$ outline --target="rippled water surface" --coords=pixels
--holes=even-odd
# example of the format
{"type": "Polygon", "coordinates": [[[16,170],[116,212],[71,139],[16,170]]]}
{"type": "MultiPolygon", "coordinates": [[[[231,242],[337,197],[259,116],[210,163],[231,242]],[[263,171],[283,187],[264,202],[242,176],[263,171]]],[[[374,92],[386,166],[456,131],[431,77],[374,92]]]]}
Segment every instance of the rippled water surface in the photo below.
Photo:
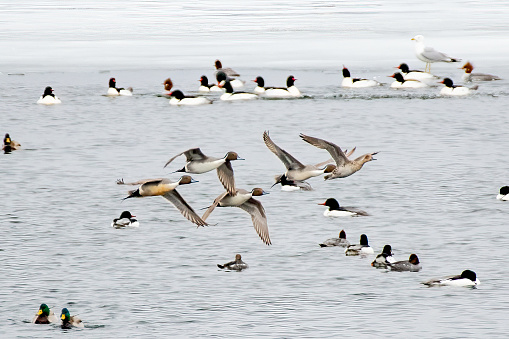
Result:
{"type": "MultiPolygon", "coordinates": [[[[87,326],[79,334],[90,338],[123,337],[373,337],[505,337],[509,304],[506,265],[509,239],[506,230],[508,205],[494,199],[500,187],[509,184],[507,172],[509,77],[507,54],[508,6],[501,2],[431,2],[404,6],[396,2],[305,2],[275,1],[205,3],[197,0],[179,4],[157,1],[116,2],[84,1],[77,5],[54,1],[13,3],[0,1],[0,44],[4,58],[0,76],[1,130],[23,145],[22,150],[0,156],[2,198],[0,255],[2,259],[0,337],[50,337],[69,334],[57,327],[29,324],[40,303],[46,303],[58,313],[63,306],[81,317],[87,326]],[[274,175],[283,172],[283,164],[265,147],[261,134],[267,129],[275,142],[305,164],[326,161],[329,154],[300,140],[298,133],[321,137],[348,149],[357,146],[356,154],[379,151],[377,158],[351,177],[324,182],[321,178],[311,178],[312,192],[281,192],[277,185],[260,199],[266,210],[273,246],[265,246],[257,236],[246,212],[235,208],[216,209],[208,221],[216,225],[199,229],[183,218],[173,206],[159,197],[125,200],[126,188],[115,184],[116,179],[133,180],[162,177],[177,179],[182,157],[163,170],[163,165],[172,156],[191,147],[200,147],[206,155],[221,156],[232,149],[247,160],[234,162],[236,184],[243,188],[262,187],[269,191],[274,175]],[[424,67],[414,56],[410,38],[419,33],[425,35],[427,43],[464,59],[470,59],[480,72],[495,73],[506,80],[480,84],[478,91],[467,98],[441,98],[437,87],[414,91],[393,91],[387,85],[372,89],[350,90],[340,88],[340,67],[347,64],[354,76],[374,78],[389,85],[393,67],[406,60],[414,68],[424,67]],[[214,104],[200,107],[172,107],[162,94],[162,80],[171,76],[176,88],[195,93],[202,73],[212,78],[215,58],[240,72],[245,81],[262,74],[269,85],[281,86],[290,73],[305,96],[300,99],[225,103],[212,96],[214,104]],[[370,267],[371,258],[346,257],[340,248],[320,248],[317,244],[345,230],[351,243],[366,233],[376,253],[389,243],[400,261],[416,252],[424,266],[420,273],[387,272],[370,267]],[[475,270],[482,283],[478,289],[428,288],[419,283],[434,277],[459,273],[465,269],[475,270]],[[332,219],[324,217],[321,203],[330,197],[370,212],[370,217],[332,219]],[[111,229],[111,220],[128,208],[141,221],[138,229],[111,229]],[[109,77],[116,77],[119,86],[134,86],[134,97],[105,97],[109,77]],[[231,261],[238,252],[251,267],[241,273],[218,271],[216,264],[231,261]],[[63,103],[52,108],[34,104],[46,85],[51,85],[63,103]]],[[[215,173],[192,175],[200,182],[177,189],[200,214],[223,191],[215,173]]],[[[458,64],[433,65],[432,72],[462,82],[458,64]]]]}

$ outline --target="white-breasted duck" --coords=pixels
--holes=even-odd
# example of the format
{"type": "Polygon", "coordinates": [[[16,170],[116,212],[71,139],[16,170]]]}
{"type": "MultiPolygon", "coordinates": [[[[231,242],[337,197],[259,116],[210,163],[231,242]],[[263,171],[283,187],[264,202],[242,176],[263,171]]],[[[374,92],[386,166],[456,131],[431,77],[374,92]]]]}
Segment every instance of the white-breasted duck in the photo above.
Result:
{"type": "Polygon", "coordinates": [[[202,75],[200,79],[199,78],[200,83],[199,92],[207,93],[210,92],[224,92],[224,89],[215,84],[209,84],[208,76],[202,75]]]}
{"type": "Polygon", "coordinates": [[[363,233],[360,237],[360,243],[358,244],[349,245],[345,250],[345,254],[348,256],[365,255],[373,254],[374,252],[372,248],[369,245],[367,236],[363,233]]]}
{"type": "Polygon", "coordinates": [[[504,186],[500,188],[499,193],[496,198],[498,200],[505,201],[509,201],[509,186],[504,186]]]}
{"type": "Polygon", "coordinates": [[[252,197],[255,196],[261,196],[269,193],[260,188],[255,188],[250,191],[247,191],[243,189],[236,189],[233,195],[227,192],[225,192],[217,197],[211,206],[210,205],[201,218],[205,221],[212,212],[217,206],[222,207],[238,207],[250,214],[255,230],[263,242],[268,245],[271,244],[265,211],[261,203],[252,197]]]}
{"type": "Polygon", "coordinates": [[[336,199],[332,198],[328,198],[324,203],[319,203],[318,205],[326,206],[329,208],[324,211],[323,215],[329,217],[334,217],[355,216],[366,216],[370,215],[366,212],[358,209],[347,207],[349,208],[342,207],[336,199]]]}
{"type": "Polygon", "coordinates": [[[185,155],[186,159],[186,163],[184,167],[176,172],[182,172],[196,174],[202,174],[216,169],[219,180],[227,191],[234,194],[235,190],[235,182],[233,169],[231,165],[231,161],[240,160],[244,160],[235,152],[228,152],[224,157],[220,158],[207,156],[202,152],[200,148],[192,148],[178,154],[167,161],[164,167],[168,166],[173,160],[182,155],[185,155]]]}
{"type": "Polygon", "coordinates": [[[319,244],[320,247],[333,247],[335,246],[346,247],[350,245],[350,243],[346,238],[346,234],[344,230],[341,230],[338,238],[332,238],[328,239],[322,243],[319,244]]]}
{"type": "Polygon", "coordinates": [[[459,275],[455,275],[439,278],[432,279],[422,283],[422,284],[426,285],[430,287],[435,286],[444,286],[467,287],[474,287],[479,286],[480,282],[475,272],[470,270],[465,270],[459,275]]]}
{"type": "Polygon", "coordinates": [[[412,79],[405,79],[401,73],[398,72],[388,77],[394,78],[395,80],[391,85],[390,87],[393,88],[397,89],[416,88],[422,88],[427,87],[429,86],[425,83],[418,80],[412,79]]]}
{"type": "Polygon", "coordinates": [[[122,180],[117,180],[117,184],[122,185],[139,185],[139,188],[128,192],[129,194],[124,200],[131,198],[138,198],[150,196],[161,196],[172,203],[179,211],[187,219],[198,226],[207,226],[208,224],[200,218],[192,208],[175,189],[180,185],[190,184],[198,181],[185,174],[178,181],[174,182],[165,178],[140,180],[136,182],[126,183],[122,180]]]}
{"type": "Polygon", "coordinates": [[[169,101],[170,105],[183,106],[192,106],[208,104],[212,104],[212,101],[207,98],[203,97],[191,96],[185,96],[183,92],[179,90],[175,90],[169,94],[171,98],[169,101]]]}
{"type": "Polygon", "coordinates": [[[471,93],[471,90],[477,90],[477,86],[470,88],[463,86],[458,86],[453,84],[453,80],[449,78],[445,78],[441,83],[445,85],[441,90],[440,93],[441,95],[456,96],[463,96],[467,95],[471,93]]]}
{"type": "Polygon", "coordinates": [[[43,95],[41,96],[37,102],[37,104],[50,105],[56,104],[60,104],[61,100],[54,94],[53,95],[53,91],[52,87],[48,86],[47,86],[44,91],[43,95]]]}
{"type": "Polygon", "coordinates": [[[343,78],[341,86],[343,87],[354,88],[360,88],[371,87],[380,85],[380,83],[374,80],[369,79],[357,78],[352,78],[349,70],[344,66],[342,70],[343,78]]]}
{"type": "MultiPolygon", "coordinates": [[[[107,93],[108,96],[132,96],[133,91],[132,87],[126,88],[128,89],[122,88],[117,88],[116,85],[116,79],[114,78],[110,78],[109,81],[109,87],[107,93]]],[[[166,84],[165,87],[166,89],[166,84]]]]}
{"type": "Polygon", "coordinates": [[[405,80],[416,80],[423,81],[435,79],[439,78],[430,73],[419,70],[410,70],[408,65],[406,63],[402,63],[397,67],[395,68],[399,69],[403,76],[405,80]]]}
{"type": "Polygon", "coordinates": [[[136,220],[134,215],[133,215],[128,211],[123,211],[120,216],[121,217],[113,219],[111,226],[118,229],[118,228],[135,227],[139,227],[139,223],[137,219],[136,220]]]}
{"type": "Polygon", "coordinates": [[[222,100],[228,101],[241,100],[250,100],[257,99],[258,95],[257,94],[239,91],[234,91],[234,90],[230,81],[231,80],[223,80],[219,85],[219,87],[221,87],[225,89],[225,93],[222,94],[220,98],[222,100]]]}
{"type": "Polygon", "coordinates": [[[396,261],[393,257],[393,254],[391,245],[385,245],[381,253],[377,255],[375,259],[371,264],[371,266],[378,268],[387,268],[387,267],[390,263],[394,263],[396,261]]]}

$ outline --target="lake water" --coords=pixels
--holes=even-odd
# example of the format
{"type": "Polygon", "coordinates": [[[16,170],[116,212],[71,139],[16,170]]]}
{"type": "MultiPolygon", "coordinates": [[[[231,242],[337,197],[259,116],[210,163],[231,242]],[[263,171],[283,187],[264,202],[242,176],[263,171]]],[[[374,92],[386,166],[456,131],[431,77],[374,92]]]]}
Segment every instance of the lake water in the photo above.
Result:
{"type": "MultiPolygon", "coordinates": [[[[54,1],[13,3],[0,1],[0,46],[2,50],[0,85],[1,133],[9,133],[24,149],[0,157],[3,235],[0,250],[2,260],[0,336],[5,338],[54,337],[72,334],[55,326],[33,325],[29,322],[43,301],[59,313],[63,306],[81,317],[87,326],[78,335],[91,338],[170,337],[247,337],[254,338],[364,337],[505,338],[509,305],[508,273],[505,269],[509,239],[506,230],[508,204],[494,199],[500,187],[508,184],[506,128],[509,124],[508,5],[504,2],[431,1],[410,6],[395,2],[258,1],[250,4],[231,1],[216,3],[193,1],[182,4],[159,1],[84,1],[77,5],[54,1]],[[237,208],[216,209],[208,221],[216,225],[197,229],[164,199],[154,197],[121,201],[127,190],[114,181],[164,177],[176,180],[180,175],[169,173],[183,166],[182,157],[163,170],[168,158],[191,147],[200,147],[206,155],[221,156],[231,149],[247,160],[233,163],[237,186],[247,189],[272,186],[274,175],[285,170],[281,162],[265,147],[261,134],[267,129],[275,142],[305,164],[326,161],[329,154],[300,140],[299,133],[320,137],[361,154],[378,151],[377,159],[349,178],[327,181],[311,178],[312,192],[281,192],[277,185],[261,198],[267,214],[272,246],[265,246],[255,233],[249,215],[237,208]],[[349,67],[353,75],[390,83],[393,67],[404,61],[421,70],[425,65],[414,57],[411,36],[424,34],[427,44],[474,63],[476,71],[497,74],[505,80],[480,84],[477,92],[466,98],[440,98],[440,87],[411,91],[393,91],[387,86],[349,91],[340,87],[342,65],[349,67]],[[241,73],[245,81],[262,74],[268,85],[282,86],[288,74],[293,74],[304,97],[296,100],[261,100],[233,103],[218,101],[203,107],[172,107],[162,93],[162,81],[169,76],[184,93],[196,93],[201,74],[213,76],[213,61],[218,58],[241,73]],[[341,248],[319,248],[318,243],[337,235],[342,228],[353,243],[365,232],[377,254],[389,243],[399,261],[416,252],[424,267],[420,273],[388,272],[370,267],[370,258],[346,257],[341,248]],[[459,273],[466,268],[475,271],[482,283],[478,288],[426,288],[420,282],[436,277],[459,273]],[[323,216],[324,207],[316,205],[331,197],[371,213],[369,217],[331,219],[323,216]],[[124,210],[130,210],[141,223],[138,229],[113,230],[109,223],[124,210]],[[109,77],[115,77],[120,87],[134,86],[134,97],[105,97],[109,77]],[[238,252],[251,267],[241,273],[219,271],[216,264],[231,261],[238,252]],[[51,85],[63,103],[52,108],[35,104],[45,86],[51,85]]],[[[215,172],[192,176],[200,182],[177,189],[200,214],[223,191],[215,172]]],[[[432,72],[461,82],[460,64],[433,64],[432,72]]]]}

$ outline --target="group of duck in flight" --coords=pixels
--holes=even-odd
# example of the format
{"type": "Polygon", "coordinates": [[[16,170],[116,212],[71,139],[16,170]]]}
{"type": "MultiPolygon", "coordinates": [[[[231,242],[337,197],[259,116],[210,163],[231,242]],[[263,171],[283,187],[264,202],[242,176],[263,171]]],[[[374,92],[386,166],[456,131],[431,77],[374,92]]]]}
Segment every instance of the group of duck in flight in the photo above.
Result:
{"type": "MultiPolygon", "coordinates": [[[[199,79],[200,83],[198,90],[200,94],[215,93],[221,93],[220,100],[228,101],[241,100],[250,100],[260,98],[276,98],[280,99],[297,98],[302,96],[301,92],[295,85],[296,78],[292,75],[288,76],[286,82],[286,87],[274,87],[266,86],[263,77],[259,76],[254,79],[256,86],[251,93],[237,90],[245,87],[245,82],[239,79],[240,74],[230,68],[223,68],[221,61],[216,59],[215,64],[216,69],[215,76],[217,83],[209,83],[208,77],[204,75],[199,79]]],[[[418,59],[426,63],[425,71],[417,70],[411,70],[405,62],[396,67],[400,71],[390,75],[394,80],[389,86],[394,89],[413,89],[434,86],[439,77],[430,73],[430,63],[441,62],[452,63],[461,61],[461,59],[451,57],[428,46],[424,46],[424,38],[421,34],[411,39],[415,41],[415,53],[418,59]]],[[[213,102],[210,97],[185,95],[181,90],[173,90],[173,83],[169,77],[163,84],[169,95],[171,105],[198,105],[209,104],[213,102]]],[[[348,88],[363,88],[379,86],[384,84],[372,79],[356,78],[352,77],[350,71],[343,66],[343,78],[341,86],[348,88]]],[[[469,87],[455,85],[452,79],[445,77],[440,83],[445,84],[439,94],[447,96],[461,96],[468,95],[472,90],[476,90],[478,86],[469,87]]],[[[473,73],[474,65],[467,61],[461,68],[465,72],[462,78],[465,83],[472,82],[501,80],[499,76],[483,73],[473,73]]],[[[133,96],[133,88],[116,88],[116,78],[110,78],[107,96],[133,96]]],[[[49,85],[36,103],[48,105],[58,104],[62,101],[53,93],[53,89],[49,85]]]]}

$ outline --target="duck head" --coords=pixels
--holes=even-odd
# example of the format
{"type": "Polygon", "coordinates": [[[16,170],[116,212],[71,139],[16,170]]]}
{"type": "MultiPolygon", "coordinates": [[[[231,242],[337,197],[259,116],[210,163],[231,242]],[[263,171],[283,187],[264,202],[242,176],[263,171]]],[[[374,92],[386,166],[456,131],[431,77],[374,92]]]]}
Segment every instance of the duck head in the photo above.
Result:
{"type": "Polygon", "coordinates": [[[265,195],[270,193],[266,192],[261,188],[253,188],[251,192],[252,196],[260,196],[265,195]]]}
{"type": "Polygon", "coordinates": [[[388,255],[386,256],[391,256],[393,255],[391,245],[385,245],[382,251],[382,253],[388,255]]]}
{"type": "Polygon", "coordinates": [[[182,91],[178,90],[176,90],[172,92],[171,91],[170,96],[174,97],[178,100],[181,100],[185,98],[185,97],[182,91]]]}
{"type": "Polygon", "coordinates": [[[297,79],[293,77],[295,76],[291,75],[287,78],[287,87],[295,86],[294,85],[294,83],[297,79]]]}
{"type": "Polygon", "coordinates": [[[317,205],[321,205],[329,207],[329,210],[339,210],[340,208],[339,202],[335,199],[333,198],[329,198],[323,203],[321,203],[317,205]]]}
{"type": "Polygon", "coordinates": [[[476,275],[476,273],[470,270],[464,270],[461,274],[461,278],[468,279],[474,282],[477,280],[476,275]]]}
{"type": "Polygon", "coordinates": [[[61,312],[61,317],[60,317],[63,322],[69,322],[70,320],[70,314],[67,308],[63,308],[61,312]]]}
{"type": "Polygon", "coordinates": [[[198,182],[198,181],[193,179],[191,176],[187,175],[183,175],[179,180],[179,185],[189,184],[198,182]]]}
{"type": "Polygon", "coordinates": [[[7,133],[6,132],[3,142],[4,140],[4,145],[10,145],[11,141],[10,135],[7,133]]]}
{"type": "Polygon", "coordinates": [[[114,78],[110,78],[109,81],[109,87],[111,88],[115,88],[116,86],[116,79],[114,78]]]}
{"type": "Polygon", "coordinates": [[[246,160],[242,158],[235,152],[229,152],[225,155],[224,159],[228,161],[239,160],[246,160]]]}
{"type": "Polygon", "coordinates": [[[47,86],[44,91],[44,92],[43,96],[52,95],[54,94],[52,94],[53,90],[52,87],[48,86],[47,86]]]}
{"type": "Polygon", "coordinates": [[[397,67],[395,67],[401,70],[401,72],[406,73],[410,72],[409,71],[409,68],[407,64],[406,63],[402,63],[397,67]]]}
{"type": "Polygon", "coordinates": [[[215,65],[216,69],[220,69],[222,68],[222,64],[221,61],[217,59],[215,62],[215,65]]]}
{"type": "Polygon", "coordinates": [[[204,75],[203,74],[199,80],[202,86],[203,86],[207,87],[208,85],[208,77],[204,75]]]}
{"type": "Polygon", "coordinates": [[[235,256],[235,260],[237,261],[241,260],[241,255],[240,254],[236,254],[235,256]]]}
{"type": "Polygon", "coordinates": [[[411,254],[409,258],[409,262],[414,265],[418,265],[420,263],[418,258],[416,254],[411,254]]]}
{"type": "Polygon", "coordinates": [[[171,91],[172,87],[173,89],[173,84],[171,79],[169,78],[168,78],[163,82],[164,88],[167,91],[171,91]]]}
{"type": "Polygon", "coordinates": [[[123,211],[120,216],[120,219],[126,218],[130,219],[136,216],[132,215],[129,211],[123,211]]]}
{"type": "Polygon", "coordinates": [[[504,186],[500,188],[499,192],[501,195],[505,195],[509,194],[509,186],[504,186]]]}
{"type": "Polygon", "coordinates": [[[474,67],[473,66],[470,62],[467,61],[460,69],[464,69],[467,74],[470,74],[473,70],[474,67]]]}
{"type": "Polygon", "coordinates": [[[139,191],[139,189],[135,189],[137,190],[128,191],[128,196],[122,199],[123,200],[130,199],[128,198],[142,197],[139,191]]]}
{"type": "Polygon", "coordinates": [[[222,81],[226,81],[227,79],[226,73],[225,73],[222,71],[218,71],[216,75],[216,79],[218,83],[218,84],[222,82],[222,81]]]}
{"type": "Polygon", "coordinates": [[[50,311],[49,307],[45,304],[41,304],[39,309],[37,313],[39,315],[48,316],[50,315],[50,311]]]}
{"type": "Polygon", "coordinates": [[[387,76],[393,78],[397,81],[401,83],[404,83],[405,82],[404,78],[401,73],[397,72],[390,76],[387,76]]]}
{"type": "Polygon", "coordinates": [[[341,230],[339,234],[339,238],[342,239],[346,239],[346,234],[344,230],[341,230]]]}
{"type": "Polygon", "coordinates": [[[366,235],[364,234],[363,233],[360,237],[360,245],[367,246],[368,246],[368,239],[366,235]]]}
{"type": "Polygon", "coordinates": [[[255,80],[252,81],[256,83],[258,83],[256,84],[260,87],[264,87],[264,80],[261,76],[257,76],[255,80]]]}
{"type": "Polygon", "coordinates": [[[344,78],[350,78],[351,76],[349,70],[343,65],[342,73],[344,78]]]}
{"type": "Polygon", "coordinates": [[[443,84],[447,87],[453,88],[451,87],[453,87],[453,83],[452,79],[448,78],[443,79],[443,81],[439,82],[443,84]]]}

